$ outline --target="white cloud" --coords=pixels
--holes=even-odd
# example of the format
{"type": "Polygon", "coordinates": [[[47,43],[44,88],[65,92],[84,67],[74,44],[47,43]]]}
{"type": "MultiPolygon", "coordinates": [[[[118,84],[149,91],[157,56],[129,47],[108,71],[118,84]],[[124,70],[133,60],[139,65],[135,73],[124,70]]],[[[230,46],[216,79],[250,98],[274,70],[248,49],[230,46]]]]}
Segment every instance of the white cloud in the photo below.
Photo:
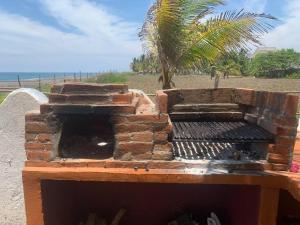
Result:
{"type": "Polygon", "coordinates": [[[244,3],[243,8],[248,11],[260,13],[264,12],[267,4],[268,2],[268,0],[246,0],[244,3]]]}
{"type": "Polygon", "coordinates": [[[18,15],[12,15],[0,9],[0,71],[71,71],[84,70],[88,71],[117,69],[122,70],[127,69],[131,58],[141,53],[140,43],[137,36],[138,28],[138,24],[133,23],[129,23],[116,16],[109,13],[103,6],[84,0],[39,0],[46,12],[59,21],[63,26],[76,28],[77,32],[71,33],[63,31],[57,28],[51,27],[18,15]]]}
{"type": "Polygon", "coordinates": [[[285,3],[284,1],[286,15],[285,17],[281,19],[282,23],[282,24],[278,26],[268,34],[265,37],[263,42],[266,46],[270,46],[279,48],[293,48],[297,50],[298,51],[300,51],[300,13],[299,15],[300,7],[300,1],[298,0],[285,0],[285,3]]]}

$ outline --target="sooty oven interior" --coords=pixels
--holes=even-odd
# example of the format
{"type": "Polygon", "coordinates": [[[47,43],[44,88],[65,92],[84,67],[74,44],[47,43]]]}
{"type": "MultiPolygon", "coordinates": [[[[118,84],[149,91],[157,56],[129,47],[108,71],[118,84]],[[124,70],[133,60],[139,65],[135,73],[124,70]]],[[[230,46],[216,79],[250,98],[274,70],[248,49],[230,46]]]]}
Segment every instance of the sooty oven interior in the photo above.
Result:
{"type": "Polygon", "coordinates": [[[62,131],[59,144],[59,156],[63,158],[75,158],[98,159],[104,159],[112,157],[115,144],[113,128],[111,121],[110,115],[60,115],[60,119],[62,126],[62,131]]]}

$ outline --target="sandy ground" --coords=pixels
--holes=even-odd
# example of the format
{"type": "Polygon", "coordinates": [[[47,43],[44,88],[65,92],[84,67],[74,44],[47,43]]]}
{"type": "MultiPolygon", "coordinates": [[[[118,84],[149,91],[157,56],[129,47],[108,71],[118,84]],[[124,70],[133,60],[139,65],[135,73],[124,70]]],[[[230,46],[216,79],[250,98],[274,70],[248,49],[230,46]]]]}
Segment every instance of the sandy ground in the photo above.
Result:
{"type": "MultiPolygon", "coordinates": [[[[250,88],[258,90],[277,91],[296,91],[300,92],[300,79],[261,79],[250,77],[240,78],[220,79],[220,87],[229,87],[250,88]]],[[[178,76],[174,77],[174,81],[177,88],[213,88],[215,82],[207,76],[190,76],[178,76]]],[[[147,93],[155,93],[156,90],[161,89],[161,84],[157,81],[159,76],[151,76],[135,75],[129,77],[128,83],[130,88],[142,89],[147,93]]]]}

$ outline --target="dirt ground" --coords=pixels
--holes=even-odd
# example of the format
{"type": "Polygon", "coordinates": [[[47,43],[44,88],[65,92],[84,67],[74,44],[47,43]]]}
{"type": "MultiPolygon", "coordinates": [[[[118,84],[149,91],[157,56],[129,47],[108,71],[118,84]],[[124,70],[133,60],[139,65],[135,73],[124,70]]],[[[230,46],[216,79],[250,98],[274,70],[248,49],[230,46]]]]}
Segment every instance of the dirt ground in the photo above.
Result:
{"type": "MultiPolygon", "coordinates": [[[[300,79],[262,79],[250,77],[245,78],[238,78],[220,79],[219,87],[229,87],[250,88],[258,90],[277,91],[300,91],[300,79]]],[[[161,85],[158,81],[158,76],[150,75],[134,75],[128,77],[128,83],[130,88],[140,89],[149,94],[153,94],[156,90],[161,89],[161,85]]],[[[187,76],[176,76],[174,79],[177,88],[213,88],[215,82],[208,76],[194,76],[191,75],[187,76]]]]}

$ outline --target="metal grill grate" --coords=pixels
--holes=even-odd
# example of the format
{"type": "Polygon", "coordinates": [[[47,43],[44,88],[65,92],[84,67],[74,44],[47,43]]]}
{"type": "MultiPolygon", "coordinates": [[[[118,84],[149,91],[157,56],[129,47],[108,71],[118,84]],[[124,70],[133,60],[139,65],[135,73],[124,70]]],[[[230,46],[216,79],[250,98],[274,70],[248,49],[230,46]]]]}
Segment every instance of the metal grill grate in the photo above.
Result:
{"type": "Polygon", "coordinates": [[[173,140],[179,141],[182,140],[186,141],[188,140],[205,141],[228,142],[264,142],[270,142],[273,140],[273,136],[268,132],[261,128],[255,125],[250,124],[243,122],[173,122],[174,127],[173,132],[173,140]]]}
{"type": "Polygon", "coordinates": [[[246,144],[241,144],[225,142],[205,142],[183,141],[173,141],[173,149],[174,157],[177,158],[189,160],[259,160],[265,157],[258,152],[254,151],[249,151],[249,150],[246,144]]]}
{"type": "Polygon", "coordinates": [[[174,127],[173,132],[173,153],[176,158],[191,160],[258,160],[266,158],[265,152],[251,148],[251,143],[268,143],[273,142],[273,135],[261,128],[255,125],[249,124],[245,122],[217,122],[214,121],[210,122],[173,122],[174,127]]]}

